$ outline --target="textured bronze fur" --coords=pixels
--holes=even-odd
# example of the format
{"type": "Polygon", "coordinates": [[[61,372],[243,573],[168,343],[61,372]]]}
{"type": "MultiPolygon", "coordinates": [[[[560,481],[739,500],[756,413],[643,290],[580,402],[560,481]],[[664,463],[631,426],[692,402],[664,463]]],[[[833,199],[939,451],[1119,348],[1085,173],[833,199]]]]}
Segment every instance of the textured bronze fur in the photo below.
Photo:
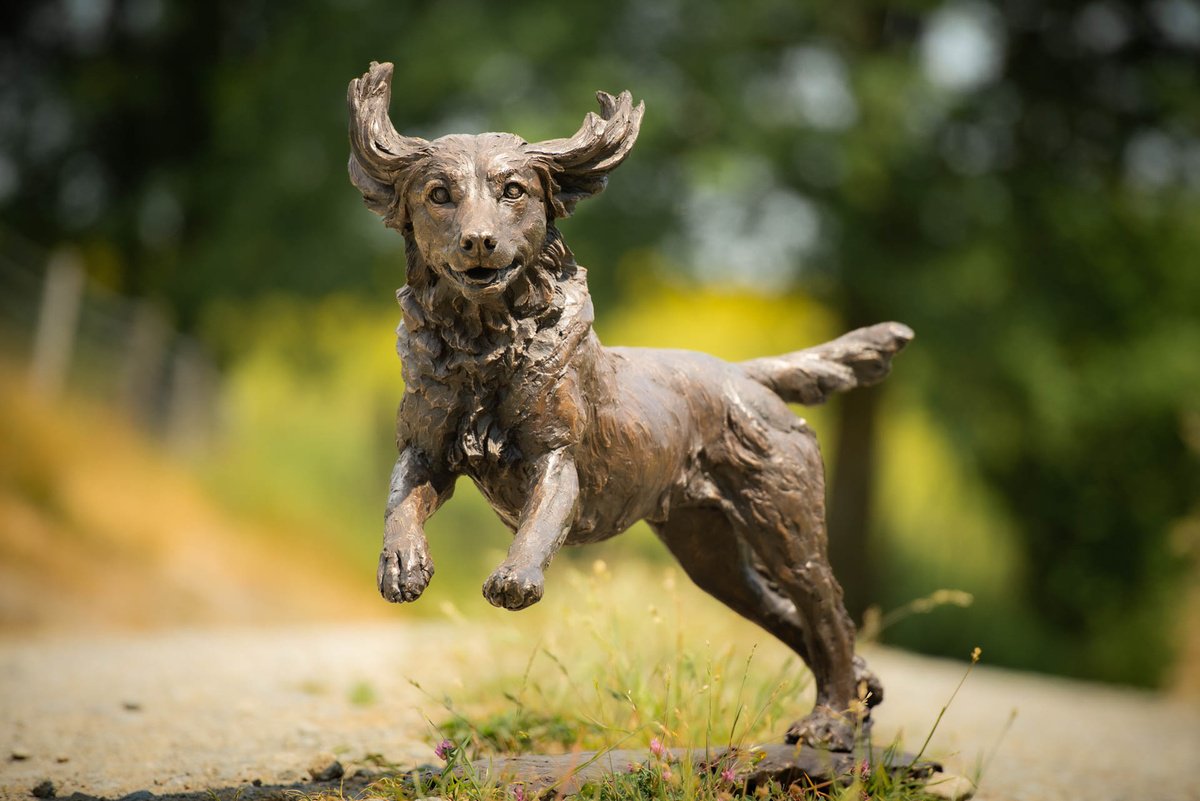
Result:
{"type": "Polygon", "coordinates": [[[853,745],[855,727],[882,695],[878,683],[853,652],[854,629],[827,561],[823,466],[814,434],[785,402],[820,403],[832,393],[880,381],[913,333],[898,323],[879,324],[797,353],[733,364],[696,352],[603,347],[592,329],[593,312],[585,275],[553,224],[598,191],[635,142],[644,106],[633,106],[630,95],[599,94],[601,115],[589,114],[575,137],[533,144],[505,133],[445,136],[432,142],[398,135],[388,118],[392,65],[375,64],[349,87],[352,179],[370,208],[404,236],[407,246],[407,284],[397,295],[404,315],[397,334],[406,390],[398,414],[398,458],[392,477],[377,583],[387,601],[415,601],[434,574],[422,524],[451,494],[456,476],[468,475],[515,534],[508,556],[484,584],[483,593],[494,605],[518,611],[543,597],[543,572],[560,546],[603,541],[646,519],[697,585],[788,644],[811,667],[818,687],[815,709],[789,729],[788,737],[845,751],[853,745]]]}

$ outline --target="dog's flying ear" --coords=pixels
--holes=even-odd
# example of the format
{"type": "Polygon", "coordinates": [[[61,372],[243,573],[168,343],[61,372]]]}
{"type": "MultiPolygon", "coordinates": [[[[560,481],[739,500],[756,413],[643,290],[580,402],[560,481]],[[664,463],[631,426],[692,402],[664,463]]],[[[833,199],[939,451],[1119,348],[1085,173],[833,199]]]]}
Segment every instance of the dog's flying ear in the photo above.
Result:
{"type": "Polygon", "coordinates": [[[349,84],[347,97],[350,117],[349,132],[351,151],[348,168],[351,181],[361,192],[368,208],[383,217],[387,226],[402,230],[406,222],[401,187],[405,173],[423,154],[428,142],[421,138],[401,136],[395,129],[388,115],[391,94],[392,64],[371,62],[369,71],[349,84]]]}
{"type": "Polygon", "coordinates": [[[604,92],[597,92],[601,113],[589,112],[578,132],[570,138],[550,140],[526,145],[526,152],[547,165],[554,185],[550,187],[552,208],[556,217],[569,217],[578,201],[599,193],[607,184],[607,174],[625,159],[637,138],[645,107],[642,101],[634,108],[630,92],[625,91],[616,97],[604,92]]]}

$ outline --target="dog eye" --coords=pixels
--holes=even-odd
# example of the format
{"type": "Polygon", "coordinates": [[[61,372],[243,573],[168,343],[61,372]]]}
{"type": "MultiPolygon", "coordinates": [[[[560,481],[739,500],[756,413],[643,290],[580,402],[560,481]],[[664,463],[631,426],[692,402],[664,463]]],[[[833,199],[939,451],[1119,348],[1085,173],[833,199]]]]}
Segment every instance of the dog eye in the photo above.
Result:
{"type": "Polygon", "coordinates": [[[432,189],[429,194],[429,198],[435,203],[440,204],[444,204],[450,202],[450,195],[448,191],[445,187],[439,186],[432,189]]]}
{"type": "Polygon", "coordinates": [[[512,199],[516,199],[522,196],[525,192],[524,188],[519,184],[515,182],[510,182],[505,185],[503,192],[505,198],[512,199]]]}

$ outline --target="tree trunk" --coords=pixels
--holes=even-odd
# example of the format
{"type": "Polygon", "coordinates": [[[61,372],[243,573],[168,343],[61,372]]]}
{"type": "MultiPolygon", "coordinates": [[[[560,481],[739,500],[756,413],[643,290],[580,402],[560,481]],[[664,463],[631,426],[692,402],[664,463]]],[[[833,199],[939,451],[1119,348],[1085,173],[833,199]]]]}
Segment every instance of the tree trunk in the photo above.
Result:
{"type": "Polygon", "coordinates": [[[855,389],[840,398],[833,480],[828,504],[829,556],[835,573],[845,592],[846,609],[855,620],[861,622],[863,613],[867,607],[878,600],[876,560],[870,541],[875,472],[875,438],[876,418],[881,387],[855,389]]]}

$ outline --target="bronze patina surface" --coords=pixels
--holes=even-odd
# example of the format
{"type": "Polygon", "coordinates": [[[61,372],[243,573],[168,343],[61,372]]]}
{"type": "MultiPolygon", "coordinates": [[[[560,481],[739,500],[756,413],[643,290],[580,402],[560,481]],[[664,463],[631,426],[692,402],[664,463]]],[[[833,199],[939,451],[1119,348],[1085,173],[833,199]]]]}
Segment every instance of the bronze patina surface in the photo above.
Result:
{"type": "Polygon", "coordinates": [[[695,352],[602,346],[592,329],[593,311],[585,276],[554,224],[601,190],[635,143],[644,109],[625,94],[599,93],[600,115],[590,114],[571,138],[530,143],[512,134],[450,135],[431,141],[399,135],[388,118],[392,64],[374,64],[349,86],[351,179],[370,209],[404,237],[407,248],[406,285],[397,293],[403,316],[397,334],[405,387],[396,425],[399,454],[391,479],[378,581],[383,598],[397,603],[418,599],[434,573],[422,524],[450,497],[457,475],[469,476],[515,536],[506,558],[484,583],[483,594],[496,606],[519,611],[543,597],[543,573],[559,547],[603,541],[646,519],[697,585],[792,648],[812,668],[818,693],[813,711],[790,727],[787,739],[847,752],[883,690],[853,651],[854,629],[826,556],[824,468],[813,431],[785,405],[821,403],[833,393],[876,383],[888,374],[892,357],[913,337],[909,328],[893,321],[857,330],[811,349],[734,364],[695,352]]]}

